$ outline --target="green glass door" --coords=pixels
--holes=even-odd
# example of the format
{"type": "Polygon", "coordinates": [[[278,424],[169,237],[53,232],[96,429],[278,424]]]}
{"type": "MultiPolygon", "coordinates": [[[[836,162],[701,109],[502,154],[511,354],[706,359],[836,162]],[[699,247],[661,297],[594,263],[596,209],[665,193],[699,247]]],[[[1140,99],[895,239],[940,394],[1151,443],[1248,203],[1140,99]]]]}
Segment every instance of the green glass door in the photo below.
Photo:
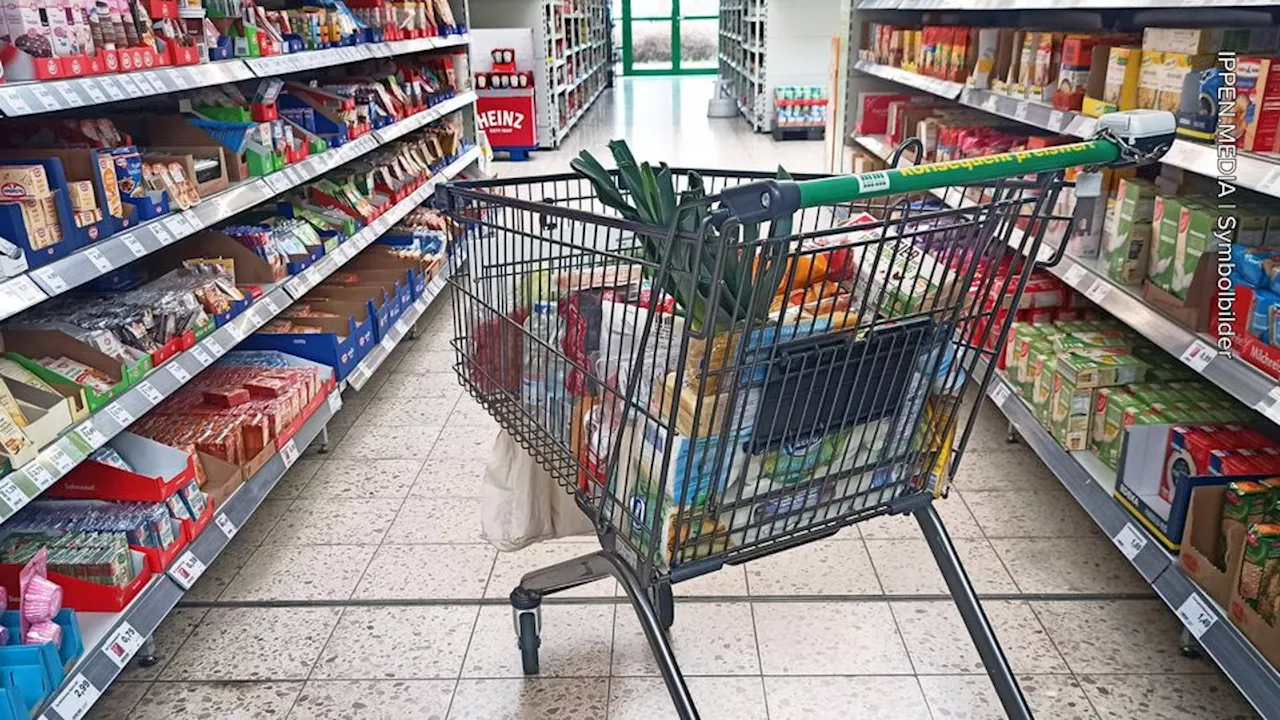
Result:
{"type": "Polygon", "coordinates": [[[718,0],[615,0],[615,17],[620,18],[623,73],[629,75],[692,74],[714,74],[717,68],[718,34],[718,0]]]}

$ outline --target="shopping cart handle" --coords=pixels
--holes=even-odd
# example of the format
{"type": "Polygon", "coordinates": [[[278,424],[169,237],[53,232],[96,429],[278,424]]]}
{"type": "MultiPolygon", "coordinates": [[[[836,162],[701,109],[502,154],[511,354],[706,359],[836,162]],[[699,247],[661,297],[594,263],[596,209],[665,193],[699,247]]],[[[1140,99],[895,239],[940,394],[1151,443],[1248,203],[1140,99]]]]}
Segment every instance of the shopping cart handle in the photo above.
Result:
{"type": "Polygon", "coordinates": [[[725,190],[721,196],[723,206],[743,222],[760,222],[792,213],[802,208],[841,204],[888,195],[922,192],[953,186],[977,184],[1082,166],[1112,166],[1151,162],[1159,159],[1172,145],[1176,130],[1176,122],[1171,112],[1144,110],[1108,114],[1099,119],[1094,138],[1083,142],[1025,151],[964,159],[850,175],[795,182],[765,181],[752,183],[725,190]]]}

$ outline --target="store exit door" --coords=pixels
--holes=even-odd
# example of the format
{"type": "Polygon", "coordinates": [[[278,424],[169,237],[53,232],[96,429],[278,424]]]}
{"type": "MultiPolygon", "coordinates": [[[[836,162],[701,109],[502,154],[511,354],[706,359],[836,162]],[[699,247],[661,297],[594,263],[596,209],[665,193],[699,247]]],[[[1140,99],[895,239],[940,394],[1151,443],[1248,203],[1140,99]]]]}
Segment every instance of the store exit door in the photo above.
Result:
{"type": "Polygon", "coordinates": [[[618,21],[615,25],[615,44],[622,49],[623,74],[630,75],[713,74],[717,71],[718,35],[718,0],[614,0],[613,15],[618,21]]]}

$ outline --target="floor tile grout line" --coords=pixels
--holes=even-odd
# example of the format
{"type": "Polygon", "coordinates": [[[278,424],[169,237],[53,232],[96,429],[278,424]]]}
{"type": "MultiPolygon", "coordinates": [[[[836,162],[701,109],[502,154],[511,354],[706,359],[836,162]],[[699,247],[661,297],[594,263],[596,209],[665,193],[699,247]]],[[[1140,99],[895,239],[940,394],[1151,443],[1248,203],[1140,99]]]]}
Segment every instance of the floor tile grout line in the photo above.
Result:
{"type": "Polygon", "coordinates": [[[452,715],[453,703],[456,698],[464,673],[465,675],[466,662],[478,628],[482,607],[477,607],[471,630],[457,671],[457,676],[455,679],[454,692],[450,699],[445,715],[446,720],[452,715]]]}
{"type": "Polygon", "coordinates": [[[1102,714],[1097,708],[1081,681],[1080,676],[1062,651],[1057,642],[1049,631],[1036,608],[1035,603],[1027,602],[1027,606],[1044,632],[1047,640],[1062,659],[1070,674],[1072,679],[1077,687],[1084,696],[1095,717],[1101,718],[1102,714]]]}
{"type": "Polygon", "coordinates": [[[752,620],[752,626],[758,666],[761,674],[761,685],[762,693],[765,703],[765,708],[766,720],[769,720],[770,716],[767,687],[764,681],[764,672],[765,668],[763,660],[763,654],[760,645],[760,637],[759,626],[755,611],[755,603],[749,603],[749,609],[752,620]]]}

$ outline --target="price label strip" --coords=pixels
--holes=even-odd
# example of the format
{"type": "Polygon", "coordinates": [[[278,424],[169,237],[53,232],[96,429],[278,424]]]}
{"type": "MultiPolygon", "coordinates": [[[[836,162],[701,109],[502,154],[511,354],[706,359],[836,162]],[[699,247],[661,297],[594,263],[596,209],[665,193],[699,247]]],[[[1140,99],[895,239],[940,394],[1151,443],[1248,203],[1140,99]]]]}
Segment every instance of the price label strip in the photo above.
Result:
{"type": "Polygon", "coordinates": [[[146,638],[140,633],[127,621],[123,621],[107,639],[103,644],[102,651],[118,668],[123,669],[134,656],[144,643],[146,638]]]}
{"type": "Polygon", "coordinates": [[[300,452],[292,438],[280,449],[280,455],[287,469],[291,468],[296,462],[300,456],[300,452]]]}
{"type": "Polygon", "coordinates": [[[1200,639],[1217,621],[1217,615],[1194,591],[1178,608],[1176,612],[1186,628],[1191,632],[1196,639],[1200,639]]]}
{"type": "Polygon", "coordinates": [[[28,476],[37,487],[43,490],[53,485],[57,478],[38,462],[32,462],[23,468],[23,472],[28,476]]]}
{"type": "Polygon", "coordinates": [[[228,540],[233,539],[238,531],[236,525],[224,513],[219,513],[215,518],[215,523],[225,535],[228,540]]]}
{"type": "Polygon", "coordinates": [[[191,551],[187,549],[168,571],[169,576],[180,586],[185,590],[190,590],[206,569],[206,565],[191,551]]]}
{"type": "Polygon", "coordinates": [[[168,365],[168,370],[170,373],[180,384],[185,383],[190,380],[191,376],[189,372],[177,362],[173,362],[168,365]]]}
{"type": "Polygon", "coordinates": [[[92,420],[90,420],[81,424],[75,431],[87,445],[94,449],[98,448],[107,443],[107,438],[97,429],[92,420]]]}
{"type": "Polygon", "coordinates": [[[163,401],[165,396],[161,393],[149,382],[144,381],[138,385],[138,390],[152,405],[156,405],[163,401]]]}
{"type": "Polygon", "coordinates": [[[64,720],[81,720],[101,695],[101,691],[81,673],[77,673],[71,682],[50,706],[64,720]]]}
{"type": "Polygon", "coordinates": [[[15,511],[25,506],[31,499],[16,485],[10,479],[0,480],[0,498],[6,503],[15,511]]]}
{"type": "Polygon", "coordinates": [[[994,386],[990,392],[990,396],[993,402],[999,407],[1003,407],[1010,395],[1010,390],[1008,386],[1003,383],[999,383],[994,386]]]}
{"type": "Polygon", "coordinates": [[[1125,556],[1131,561],[1146,547],[1147,543],[1146,539],[1137,531],[1131,523],[1127,523],[1113,539],[1114,544],[1118,547],[1125,556]]]}
{"type": "Polygon", "coordinates": [[[131,233],[119,236],[119,240],[126,246],[135,258],[139,258],[146,254],[146,250],[138,238],[131,233]]]}
{"type": "Polygon", "coordinates": [[[60,447],[54,446],[47,451],[48,458],[59,472],[64,475],[76,467],[77,462],[60,447]]]}

